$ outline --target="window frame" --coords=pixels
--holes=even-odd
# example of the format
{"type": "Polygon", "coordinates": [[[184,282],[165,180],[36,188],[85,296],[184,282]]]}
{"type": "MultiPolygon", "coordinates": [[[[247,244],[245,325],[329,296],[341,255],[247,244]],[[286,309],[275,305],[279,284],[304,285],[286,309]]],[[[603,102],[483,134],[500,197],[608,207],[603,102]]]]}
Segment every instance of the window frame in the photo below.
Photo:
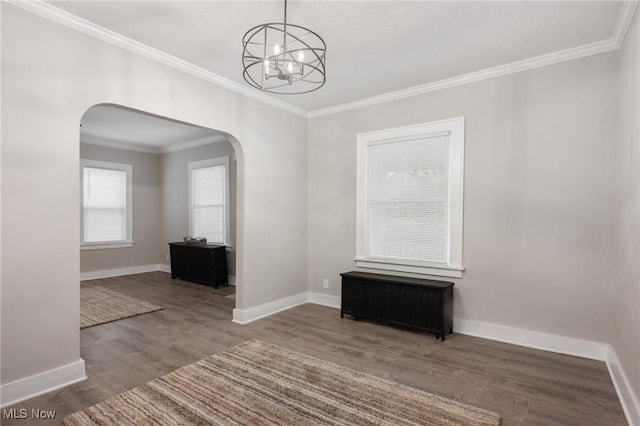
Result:
{"type": "Polygon", "coordinates": [[[463,202],[464,180],[464,144],[465,118],[463,116],[448,119],[414,125],[361,133],[357,133],[357,189],[356,230],[356,249],[355,264],[359,267],[401,272],[461,278],[464,268],[462,263],[463,241],[463,202]],[[399,143],[403,141],[449,135],[449,172],[448,195],[449,200],[448,215],[448,253],[446,262],[433,262],[393,258],[367,256],[368,171],[368,147],[384,143],[399,143]]]}
{"type": "Polygon", "coordinates": [[[112,249],[117,248],[132,248],[135,242],[133,239],[133,166],[129,164],[103,161],[86,159],[80,159],[80,250],[112,249]],[[125,189],[126,193],[125,234],[125,239],[117,241],[87,242],[84,241],[84,222],[85,218],[84,209],[84,168],[90,168],[121,171],[126,173],[126,185],[125,189]]]}
{"type": "Polygon", "coordinates": [[[225,167],[225,183],[224,234],[224,242],[212,241],[207,241],[208,244],[212,244],[223,245],[229,247],[230,237],[230,201],[229,162],[229,156],[222,156],[203,160],[194,161],[187,164],[188,176],[188,209],[189,231],[189,235],[193,237],[193,206],[194,198],[193,175],[193,171],[197,169],[213,167],[221,165],[225,167]]]}

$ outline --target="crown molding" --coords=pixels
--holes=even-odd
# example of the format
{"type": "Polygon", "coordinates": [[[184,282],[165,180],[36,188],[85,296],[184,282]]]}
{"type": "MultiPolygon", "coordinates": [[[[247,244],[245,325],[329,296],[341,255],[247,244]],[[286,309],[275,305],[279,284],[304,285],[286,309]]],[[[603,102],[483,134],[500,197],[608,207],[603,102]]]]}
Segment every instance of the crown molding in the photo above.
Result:
{"type": "Polygon", "coordinates": [[[307,118],[308,113],[304,110],[233,81],[142,43],[136,41],[72,14],[41,0],[3,0],[6,2],[45,18],[83,33],[180,71],[259,101],[302,117],[307,118]]]}
{"type": "Polygon", "coordinates": [[[638,0],[633,0],[631,1],[625,1],[618,19],[618,21],[612,38],[618,47],[619,49],[622,45],[625,37],[628,32],[633,17],[638,5],[638,0]]]}
{"type": "Polygon", "coordinates": [[[620,49],[630,25],[638,4],[638,0],[624,1],[612,38],[511,63],[429,83],[312,111],[307,111],[254,90],[168,54],[97,25],[67,12],[41,0],[3,0],[6,2],[58,23],[188,74],[262,102],[305,118],[309,119],[392,101],[520,72],[620,49]]]}
{"type": "Polygon", "coordinates": [[[638,0],[624,2],[613,34],[610,39],[595,42],[535,57],[458,76],[383,94],[309,112],[307,118],[314,118],[410,97],[502,76],[582,58],[619,49],[622,45],[625,36],[628,31],[634,14],[638,4],[638,0]]]}
{"type": "Polygon", "coordinates": [[[101,146],[116,149],[155,154],[162,154],[184,150],[213,143],[224,141],[228,139],[223,135],[216,135],[193,140],[174,143],[170,145],[162,147],[148,146],[112,139],[89,135],[81,135],[80,143],[91,145],[101,146]]]}
{"type": "Polygon", "coordinates": [[[158,151],[158,153],[162,154],[179,151],[219,142],[225,141],[228,139],[223,135],[216,135],[188,141],[174,143],[165,147],[161,147],[158,151]]]}
{"type": "Polygon", "coordinates": [[[351,102],[312,111],[308,115],[310,119],[332,114],[379,104],[454,87],[529,70],[585,57],[618,49],[620,47],[611,39],[592,43],[515,62],[470,73],[458,76],[379,95],[351,102]]]}
{"type": "Polygon", "coordinates": [[[147,153],[158,154],[159,150],[157,147],[140,145],[128,142],[101,137],[94,136],[85,134],[80,136],[80,143],[83,144],[94,145],[116,149],[147,153]]]}

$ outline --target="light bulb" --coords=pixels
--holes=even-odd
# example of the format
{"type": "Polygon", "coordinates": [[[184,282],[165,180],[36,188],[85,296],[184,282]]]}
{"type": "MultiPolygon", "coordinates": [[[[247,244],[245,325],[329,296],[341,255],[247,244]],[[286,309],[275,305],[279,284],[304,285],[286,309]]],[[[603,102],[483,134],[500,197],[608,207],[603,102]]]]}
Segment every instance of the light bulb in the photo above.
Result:
{"type": "Polygon", "coordinates": [[[304,53],[305,52],[301,51],[299,52],[298,53],[298,62],[303,62],[304,60],[304,53]]]}
{"type": "Polygon", "coordinates": [[[274,47],[274,54],[278,55],[280,52],[280,47],[277,43],[274,47]]]}
{"type": "Polygon", "coordinates": [[[287,70],[289,71],[290,74],[293,70],[293,65],[290,61],[287,66],[287,70]]]}
{"type": "Polygon", "coordinates": [[[270,63],[268,59],[265,59],[264,62],[264,71],[265,77],[267,77],[268,79],[269,73],[269,67],[270,63]]]}

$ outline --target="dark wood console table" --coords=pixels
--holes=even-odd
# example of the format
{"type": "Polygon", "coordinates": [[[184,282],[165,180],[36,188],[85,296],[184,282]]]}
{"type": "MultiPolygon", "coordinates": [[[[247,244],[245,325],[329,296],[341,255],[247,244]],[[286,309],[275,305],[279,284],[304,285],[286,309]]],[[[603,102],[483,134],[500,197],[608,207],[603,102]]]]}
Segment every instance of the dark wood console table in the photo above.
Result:
{"type": "Polygon", "coordinates": [[[452,333],[453,313],[453,283],[425,279],[411,278],[360,272],[341,273],[342,280],[341,318],[346,313],[355,319],[361,318],[392,325],[400,326],[417,330],[436,333],[436,338],[445,339],[445,333],[452,333]]]}
{"type": "Polygon", "coordinates": [[[211,286],[216,288],[220,285],[228,285],[226,253],[226,247],[222,245],[206,245],[188,244],[181,242],[170,243],[171,275],[173,279],[178,278],[211,286]]]}

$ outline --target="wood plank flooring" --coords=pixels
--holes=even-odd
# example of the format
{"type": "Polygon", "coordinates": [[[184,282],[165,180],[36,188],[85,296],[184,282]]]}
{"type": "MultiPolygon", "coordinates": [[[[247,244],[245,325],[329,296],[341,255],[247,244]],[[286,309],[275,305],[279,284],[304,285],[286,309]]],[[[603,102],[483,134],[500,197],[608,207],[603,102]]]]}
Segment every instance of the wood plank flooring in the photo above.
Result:
{"type": "Polygon", "coordinates": [[[86,363],[88,380],[7,408],[26,409],[55,410],[57,414],[54,421],[28,419],[22,420],[1,419],[2,425],[59,424],[64,416],[252,338],[256,338],[400,383],[497,412],[503,416],[503,425],[627,425],[626,421],[605,363],[527,348],[459,334],[448,336],[445,342],[437,341],[433,335],[415,333],[366,322],[341,319],[338,310],[311,304],[302,305],[244,326],[231,323],[234,287],[212,288],[179,280],[171,280],[169,273],[154,272],[129,276],[83,282],[82,286],[100,285],[164,306],[164,310],[81,330],[81,355],[86,363]]]}

